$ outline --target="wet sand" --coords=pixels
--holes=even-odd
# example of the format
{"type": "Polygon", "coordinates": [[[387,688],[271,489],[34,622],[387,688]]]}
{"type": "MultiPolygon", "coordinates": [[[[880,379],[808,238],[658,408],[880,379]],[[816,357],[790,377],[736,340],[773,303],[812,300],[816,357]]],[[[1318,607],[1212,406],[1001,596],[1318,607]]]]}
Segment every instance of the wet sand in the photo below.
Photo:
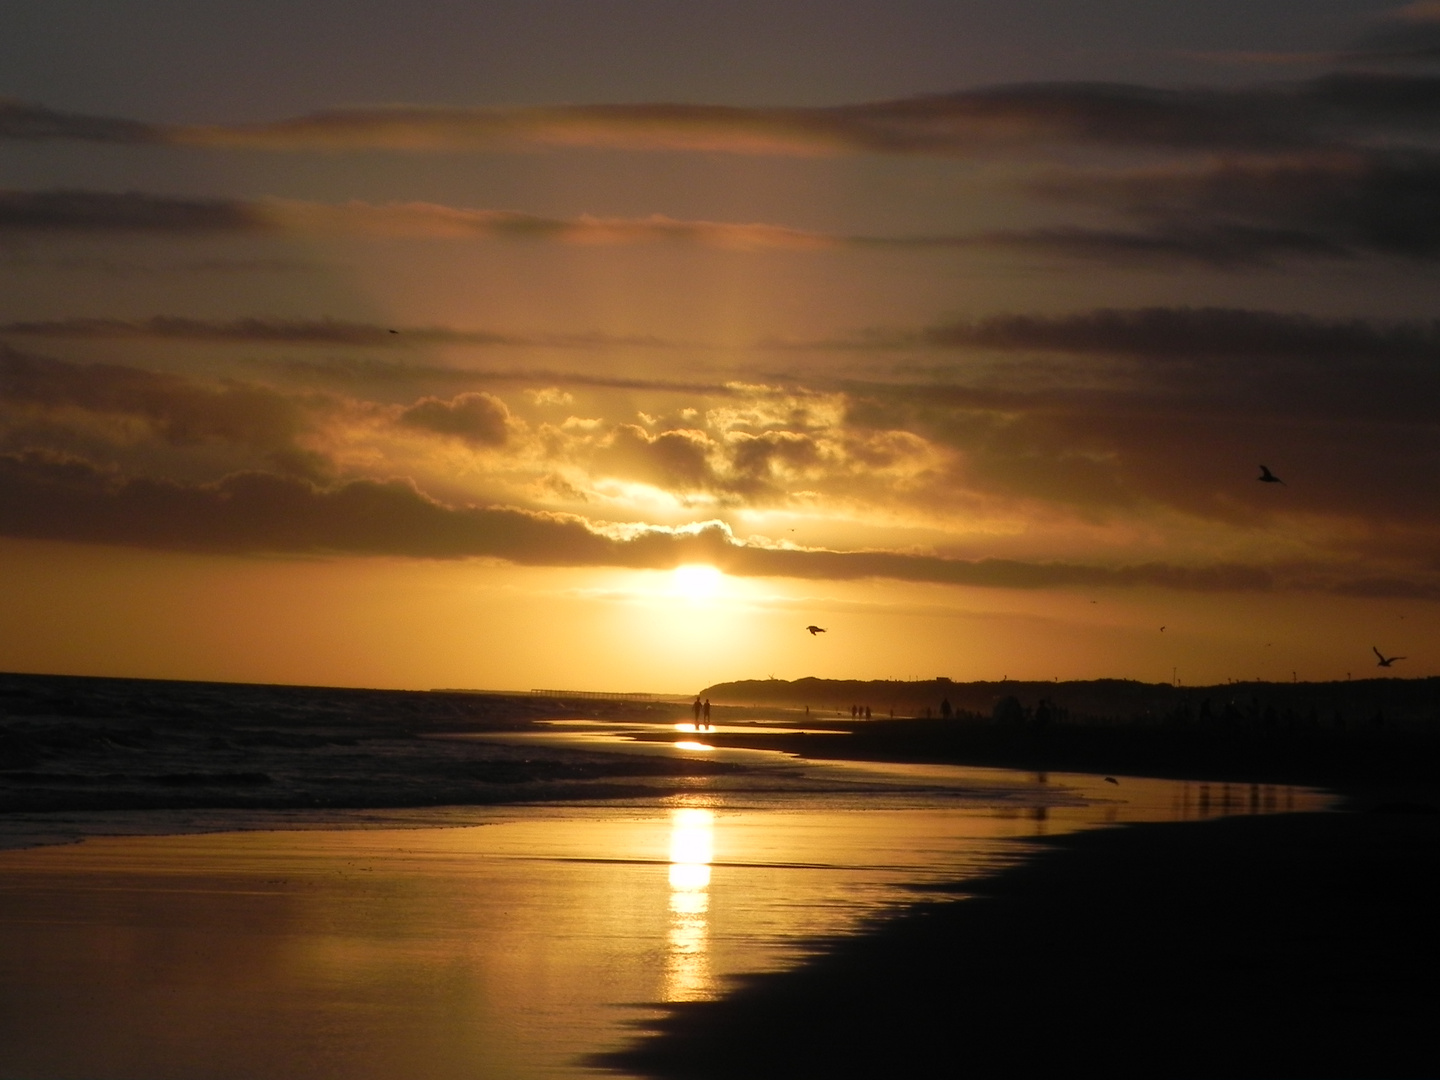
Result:
{"type": "Polygon", "coordinates": [[[800,968],[751,979],[725,1000],[677,1006],[659,1023],[658,1034],[600,1063],[634,1074],[668,1078],[788,1077],[1054,1076],[1092,1071],[1119,1077],[1433,1077],[1440,1074],[1440,1050],[1434,1037],[1440,932],[1433,881],[1440,877],[1440,815],[1358,809],[1349,813],[1298,814],[1118,828],[1039,842],[1039,857],[964,888],[973,899],[922,902],[864,936],[839,940],[800,968]]]}

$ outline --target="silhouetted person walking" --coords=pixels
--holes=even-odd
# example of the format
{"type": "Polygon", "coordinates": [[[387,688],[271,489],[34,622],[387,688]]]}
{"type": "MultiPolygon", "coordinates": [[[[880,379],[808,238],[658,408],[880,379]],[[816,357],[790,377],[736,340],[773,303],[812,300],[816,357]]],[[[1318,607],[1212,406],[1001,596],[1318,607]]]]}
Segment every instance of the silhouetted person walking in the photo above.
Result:
{"type": "Polygon", "coordinates": [[[703,702],[702,710],[703,712],[704,728],[711,728],[710,718],[711,712],[711,702],[707,697],[703,702]]]}

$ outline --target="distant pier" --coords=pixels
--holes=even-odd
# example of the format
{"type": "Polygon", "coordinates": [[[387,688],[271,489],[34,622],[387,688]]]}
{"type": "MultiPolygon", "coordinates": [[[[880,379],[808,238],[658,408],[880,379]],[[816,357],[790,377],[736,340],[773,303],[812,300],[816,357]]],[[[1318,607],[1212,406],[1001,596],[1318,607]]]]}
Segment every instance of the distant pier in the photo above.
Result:
{"type": "Polygon", "coordinates": [[[533,689],[528,692],[534,696],[574,699],[646,702],[665,702],[681,700],[679,696],[644,692],[613,692],[586,690],[533,689]]]}

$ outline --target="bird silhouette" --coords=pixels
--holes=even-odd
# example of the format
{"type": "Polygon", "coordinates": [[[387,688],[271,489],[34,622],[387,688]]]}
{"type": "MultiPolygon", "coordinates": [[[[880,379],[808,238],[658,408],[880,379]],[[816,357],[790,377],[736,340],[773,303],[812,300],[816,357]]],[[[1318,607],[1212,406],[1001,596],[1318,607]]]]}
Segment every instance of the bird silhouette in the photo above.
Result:
{"type": "Polygon", "coordinates": [[[1118,786],[1118,782],[1115,778],[1110,776],[1103,777],[1105,783],[1106,782],[1118,786]]]}
{"type": "Polygon", "coordinates": [[[810,625],[805,627],[812,636],[827,632],[827,629],[814,625],[810,625]]]}
{"type": "Polygon", "coordinates": [[[1408,658],[1404,656],[1399,656],[1385,657],[1378,649],[1372,645],[1372,651],[1374,651],[1378,659],[1377,666],[1389,668],[1395,661],[1408,658]]]}
{"type": "Polygon", "coordinates": [[[1260,482],[1285,484],[1284,481],[1270,471],[1266,465],[1259,465],[1262,474],[1256,479],[1260,482]]]}

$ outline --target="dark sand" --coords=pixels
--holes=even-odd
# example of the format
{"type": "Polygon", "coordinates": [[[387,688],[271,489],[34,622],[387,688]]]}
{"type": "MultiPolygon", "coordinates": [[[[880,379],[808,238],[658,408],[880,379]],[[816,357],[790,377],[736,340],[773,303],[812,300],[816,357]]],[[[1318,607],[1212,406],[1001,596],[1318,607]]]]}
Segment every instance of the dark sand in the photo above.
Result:
{"type": "Polygon", "coordinates": [[[1081,1073],[1126,1077],[1440,1077],[1440,1047],[1436,1039],[1440,949],[1440,815],[1357,808],[1354,812],[1222,819],[1203,823],[1130,826],[1043,842],[1038,857],[965,890],[972,898],[948,902],[924,901],[865,936],[829,943],[817,958],[795,970],[753,978],[721,1001],[677,1006],[660,1024],[659,1033],[600,1063],[644,1075],[670,1078],[1060,1076],[1081,1073]]]}
{"type": "Polygon", "coordinates": [[[823,756],[991,765],[1027,769],[1154,776],[1324,786],[1347,794],[1344,812],[1227,818],[1200,823],[1131,826],[1037,842],[1035,858],[965,890],[965,900],[922,899],[905,915],[877,924],[868,935],[823,943],[816,958],[794,970],[750,979],[723,1000],[676,1007],[629,1050],[598,1062],[636,1074],[664,1078],[1055,1076],[1083,1073],[1125,1077],[1440,1077],[1440,889],[1440,740],[1434,732],[1373,724],[1342,729],[1264,721],[1246,723],[1065,725],[1044,730],[979,723],[974,718],[821,723],[851,732],[844,738],[730,736],[714,739],[823,756]]]}

